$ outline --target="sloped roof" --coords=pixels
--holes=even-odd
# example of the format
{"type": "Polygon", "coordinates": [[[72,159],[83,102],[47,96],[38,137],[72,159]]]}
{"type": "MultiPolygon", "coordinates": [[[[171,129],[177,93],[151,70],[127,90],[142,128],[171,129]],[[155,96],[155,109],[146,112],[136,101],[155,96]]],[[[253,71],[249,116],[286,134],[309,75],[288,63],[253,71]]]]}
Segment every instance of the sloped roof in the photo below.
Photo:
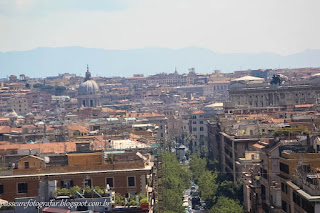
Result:
{"type": "Polygon", "coordinates": [[[201,110],[200,111],[196,111],[191,114],[203,114],[205,112],[201,110]]]}
{"type": "Polygon", "coordinates": [[[68,130],[74,131],[87,132],[88,132],[88,129],[85,127],[81,125],[69,125],[68,128],[68,130]]]}
{"type": "Polygon", "coordinates": [[[0,134],[7,133],[11,132],[11,127],[9,126],[0,126],[0,134]]]}
{"type": "Polygon", "coordinates": [[[258,81],[256,80],[264,81],[264,79],[262,78],[251,76],[243,76],[243,77],[231,80],[232,81],[258,81]]]}

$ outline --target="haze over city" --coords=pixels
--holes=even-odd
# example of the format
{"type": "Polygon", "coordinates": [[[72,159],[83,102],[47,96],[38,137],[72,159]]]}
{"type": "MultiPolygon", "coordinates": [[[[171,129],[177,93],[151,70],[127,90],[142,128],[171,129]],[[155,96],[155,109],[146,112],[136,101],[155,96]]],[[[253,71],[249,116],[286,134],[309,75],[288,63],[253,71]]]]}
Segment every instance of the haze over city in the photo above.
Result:
{"type": "Polygon", "coordinates": [[[264,0],[260,1],[250,0],[228,0],[224,1],[210,0],[197,1],[193,0],[167,0],[159,1],[137,0],[94,0],[90,1],[82,0],[58,0],[54,1],[44,0],[1,0],[0,5],[0,26],[2,30],[0,37],[0,52],[29,50],[39,47],[59,47],[78,46],[91,48],[114,49],[137,49],[149,47],[171,48],[175,49],[187,47],[194,47],[205,48],[218,53],[277,53],[283,55],[298,53],[308,49],[320,49],[320,31],[318,26],[320,2],[315,0],[300,1],[296,0],[264,0]]]}
{"type": "Polygon", "coordinates": [[[320,213],[320,41],[319,14],[320,1],[311,0],[103,0],[0,0],[0,213],[182,213],[320,213]]]}

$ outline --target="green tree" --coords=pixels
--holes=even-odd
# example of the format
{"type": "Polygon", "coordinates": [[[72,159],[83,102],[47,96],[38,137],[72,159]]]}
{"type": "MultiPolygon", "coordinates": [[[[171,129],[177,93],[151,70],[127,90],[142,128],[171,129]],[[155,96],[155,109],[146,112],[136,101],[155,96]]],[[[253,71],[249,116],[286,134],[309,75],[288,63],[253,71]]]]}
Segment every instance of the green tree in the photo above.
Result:
{"type": "Polygon", "coordinates": [[[199,187],[199,191],[201,198],[207,202],[208,207],[209,207],[213,206],[217,192],[218,186],[216,182],[216,179],[218,175],[215,171],[215,173],[211,173],[210,171],[205,171],[199,178],[198,183],[199,187]]]}
{"type": "Polygon", "coordinates": [[[171,189],[166,189],[168,190],[164,190],[164,200],[165,210],[170,211],[172,211],[178,213],[183,213],[184,211],[184,207],[181,205],[183,204],[182,197],[182,193],[177,193],[175,190],[171,189]]]}
{"type": "Polygon", "coordinates": [[[198,180],[201,175],[206,171],[206,159],[201,158],[199,153],[198,153],[191,155],[190,165],[190,169],[192,173],[192,177],[195,183],[198,183],[198,180]]]}
{"type": "Polygon", "coordinates": [[[221,164],[216,160],[208,160],[207,165],[207,169],[214,172],[216,171],[219,172],[221,171],[221,164]]]}
{"type": "Polygon", "coordinates": [[[176,159],[176,155],[172,153],[167,152],[163,152],[162,157],[162,169],[163,175],[161,179],[159,180],[159,184],[161,184],[162,190],[163,199],[160,205],[166,211],[171,211],[177,213],[184,213],[184,208],[182,205],[182,198],[184,190],[190,186],[190,177],[187,169],[183,168],[176,159]]]}
{"type": "Polygon", "coordinates": [[[54,87],[55,91],[54,90],[55,95],[60,96],[65,92],[66,88],[67,87],[61,86],[58,86],[54,87]]]}
{"type": "Polygon", "coordinates": [[[45,86],[42,84],[33,84],[33,88],[43,88],[45,86]]]}
{"type": "Polygon", "coordinates": [[[239,201],[236,201],[222,196],[220,197],[219,197],[217,202],[209,211],[209,213],[239,213],[243,212],[243,208],[240,204],[239,201]]]}
{"type": "Polygon", "coordinates": [[[208,146],[205,144],[208,144],[208,141],[206,137],[202,138],[200,138],[200,157],[202,158],[206,158],[208,155],[209,149],[208,151],[208,146]]]}
{"type": "Polygon", "coordinates": [[[239,181],[237,181],[235,182],[226,180],[219,184],[219,185],[217,193],[217,196],[223,196],[231,199],[238,200],[241,202],[243,201],[243,193],[242,188],[243,186],[241,182],[239,181]]]}

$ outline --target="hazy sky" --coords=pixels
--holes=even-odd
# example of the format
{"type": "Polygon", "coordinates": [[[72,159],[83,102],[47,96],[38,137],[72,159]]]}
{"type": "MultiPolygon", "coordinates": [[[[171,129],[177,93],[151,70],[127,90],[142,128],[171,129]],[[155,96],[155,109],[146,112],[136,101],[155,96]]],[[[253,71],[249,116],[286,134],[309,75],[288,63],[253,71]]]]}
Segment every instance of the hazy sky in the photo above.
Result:
{"type": "Polygon", "coordinates": [[[182,48],[191,46],[207,48],[220,53],[247,52],[272,52],[282,54],[290,54],[302,51],[306,49],[320,49],[320,0],[315,0],[0,0],[0,51],[4,52],[8,51],[27,50],[39,47],[78,46],[111,49],[126,49],[152,47],[182,48]]]}

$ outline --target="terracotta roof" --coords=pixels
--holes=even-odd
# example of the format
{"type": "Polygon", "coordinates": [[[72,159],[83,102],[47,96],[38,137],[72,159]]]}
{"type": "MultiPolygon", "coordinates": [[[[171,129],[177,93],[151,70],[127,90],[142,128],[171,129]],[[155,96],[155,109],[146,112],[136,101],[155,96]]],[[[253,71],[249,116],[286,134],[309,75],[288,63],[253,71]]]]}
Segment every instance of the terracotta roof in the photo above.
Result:
{"type": "Polygon", "coordinates": [[[188,103],[192,104],[196,104],[200,102],[198,101],[191,101],[188,103]]]}
{"type": "Polygon", "coordinates": [[[22,132],[22,128],[11,128],[11,132],[22,132]]]}
{"type": "Polygon", "coordinates": [[[9,126],[0,126],[0,134],[7,133],[11,132],[11,127],[9,126]]]}
{"type": "Polygon", "coordinates": [[[265,147],[265,146],[258,144],[254,144],[253,147],[255,147],[259,149],[261,149],[265,147]]]}
{"type": "Polygon", "coordinates": [[[2,123],[10,121],[10,118],[6,117],[1,117],[0,119],[0,123],[2,123]]]}
{"type": "MultiPolygon", "coordinates": [[[[87,142],[89,141],[75,141],[73,142],[53,142],[45,143],[25,144],[0,144],[0,150],[4,150],[21,149],[25,150],[34,149],[39,149],[41,153],[64,153],[76,151],[76,143],[80,143],[87,142]]],[[[104,149],[105,145],[103,140],[93,140],[95,141],[90,141],[94,145],[93,148],[95,150],[99,150],[104,149]]]]}
{"type": "Polygon", "coordinates": [[[313,104],[304,104],[302,105],[295,105],[295,108],[303,108],[312,107],[315,105],[313,104]]]}
{"type": "Polygon", "coordinates": [[[110,108],[104,107],[100,109],[103,111],[101,112],[114,112],[114,110],[110,108]]]}
{"type": "Polygon", "coordinates": [[[284,123],[286,121],[283,119],[272,119],[272,122],[275,123],[284,123]]]}
{"type": "Polygon", "coordinates": [[[205,112],[201,110],[200,111],[196,111],[191,114],[203,114],[205,112]]]}
{"type": "Polygon", "coordinates": [[[0,145],[4,145],[11,144],[9,141],[0,141],[0,145]]]}
{"type": "Polygon", "coordinates": [[[128,112],[126,115],[127,119],[128,117],[141,118],[156,117],[164,117],[164,114],[161,114],[153,112],[128,112]]]}
{"type": "Polygon", "coordinates": [[[85,127],[81,125],[69,125],[68,128],[68,130],[74,131],[87,132],[88,132],[88,129],[85,127]]]}
{"type": "Polygon", "coordinates": [[[35,126],[33,125],[22,125],[22,128],[35,128],[35,126]]]}
{"type": "Polygon", "coordinates": [[[77,99],[72,98],[70,101],[70,103],[77,103],[77,99]]]}

